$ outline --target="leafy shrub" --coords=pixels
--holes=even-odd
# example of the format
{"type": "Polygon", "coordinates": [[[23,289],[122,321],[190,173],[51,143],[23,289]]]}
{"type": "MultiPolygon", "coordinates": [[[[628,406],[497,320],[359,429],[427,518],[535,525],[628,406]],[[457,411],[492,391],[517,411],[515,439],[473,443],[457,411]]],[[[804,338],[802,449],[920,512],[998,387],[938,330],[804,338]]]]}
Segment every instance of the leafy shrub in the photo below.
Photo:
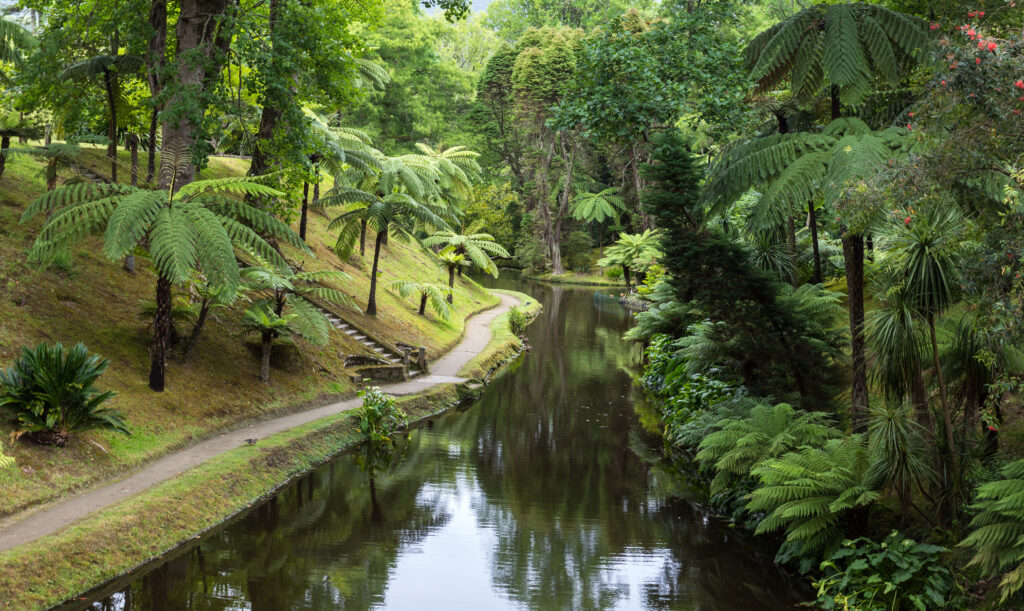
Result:
{"type": "Polygon", "coordinates": [[[385,393],[378,387],[372,387],[362,390],[359,394],[363,399],[363,404],[356,412],[359,419],[358,431],[368,437],[371,442],[377,442],[388,441],[391,434],[408,422],[407,416],[404,411],[397,407],[395,398],[385,393]]]}
{"type": "Polygon", "coordinates": [[[643,282],[638,286],[636,291],[640,297],[647,299],[651,296],[654,291],[654,287],[665,278],[666,271],[664,267],[658,264],[653,264],[647,271],[643,282]]]}
{"type": "Polygon", "coordinates": [[[50,345],[42,343],[33,348],[23,348],[22,354],[11,367],[0,371],[0,408],[7,410],[17,421],[16,437],[27,433],[39,443],[65,446],[71,433],[98,429],[130,434],[122,415],[116,410],[100,407],[115,394],[111,391],[100,392],[93,386],[110,362],[98,355],[89,355],[85,346],[80,342],[67,351],[61,343],[50,345]]]}
{"type": "Polygon", "coordinates": [[[623,269],[617,266],[615,267],[607,267],[603,269],[603,275],[608,278],[612,280],[621,280],[624,275],[623,269]]]}
{"type": "Polygon", "coordinates": [[[814,584],[818,589],[817,604],[824,609],[856,609],[862,611],[884,611],[900,609],[917,609],[922,611],[947,607],[949,595],[954,585],[953,577],[940,558],[947,549],[939,546],[924,544],[905,538],[897,531],[892,531],[881,543],[865,538],[847,540],[820,565],[825,576],[814,584]]]}
{"type": "Polygon", "coordinates": [[[524,310],[517,306],[512,306],[508,312],[508,323],[510,331],[515,335],[518,336],[523,334],[529,322],[529,318],[524,310]]]}
{"type": "Polygon", "coordinates": [[[1001,470],[1001,479],[980,485],[973,506],[978,512],[971,522],[972,532],[958,545],[975,549],[975,553],[967,566],[978,566],[985,576],[993,577],[1007,570],[999,585],[1003,601],[1016,593],[1024,586],[1024,458],[1005,465],[1001,470]]]}
{"type": "Polygon", "coordinates": [[[806,447],[778,458],[766,460],[751,471],[758,480],[758,486],[750,495],[748,511],[768,513],[755,530],[757,534],[786,529],[786,542],[777,558],[782,561],[796,553],[801,559],[801,572],[810,570],[813,554],[818,551],[827,552],[839,542],[842,531],[840,521],[854,512],[864,515],[868,508],[881,495],[872,476],[870,453],[864,435],[854,434],[842,439],[830,439],[820,448],[806,447]]]}

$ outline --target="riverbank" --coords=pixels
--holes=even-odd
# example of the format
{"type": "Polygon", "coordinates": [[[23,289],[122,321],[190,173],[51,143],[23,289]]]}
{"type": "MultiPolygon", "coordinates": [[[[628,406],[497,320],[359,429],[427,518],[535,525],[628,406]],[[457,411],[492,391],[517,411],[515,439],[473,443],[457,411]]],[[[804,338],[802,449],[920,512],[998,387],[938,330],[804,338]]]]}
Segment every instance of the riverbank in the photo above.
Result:
{"type": "Polygon", "coordinates": [[[537,281],[584,286],[607,287],[620,287],[625,288],[626,284],[621,280],[615,280],[601,274],[579,274],[572,272],[560,275],[549,274],[534,274],[524,273],[523,278],[537,281]]]}
{"type": "MultiPolygon", "coordinates": [[[[195,468],[186,460],[179,471],[167,471],[168,465],[161,467],[167,476],[141,493],[95,512],[60,533],[48,535],[0,554],[0,609],[26,609],[50,606],[126,573],[210,530],[269,495],[296,476],[363,440],[354,431],[354,416],[348,412],[360,402],[350,400],[254,425],[263,427],[275,422],[288,426],[279,431],[261,435],[249,427],[215,438],[214,447],[199,451],[199,457],[220,445],[221,452],[198,462],[195,468]],[[251,434],[258,436],[255,445],[243,443],[251,434]]],[[[455,375],[463,370],[481,372],[483,363],[504,358],[517,349],[519,340],[509,333],[502,339],[489,335],[481,340],[479,329],[493,330],[517,299],[535,314],[540,305],[526,295],[502,292],[503,306],[469,320],[464,340],[444,358],[432,364],[432,376],[444,381],[407,382],[384,388],[419,392],[399,399],[413,422],[447,411],[459,401],[455,375]],[[484,346],[481,353],[460,358],[461,347],[468,341],[484,346]],[[423,388],[402,387],[413,383],[423,388]]],[[[174,454],[180,459],[199,446],[174,454]]]]}

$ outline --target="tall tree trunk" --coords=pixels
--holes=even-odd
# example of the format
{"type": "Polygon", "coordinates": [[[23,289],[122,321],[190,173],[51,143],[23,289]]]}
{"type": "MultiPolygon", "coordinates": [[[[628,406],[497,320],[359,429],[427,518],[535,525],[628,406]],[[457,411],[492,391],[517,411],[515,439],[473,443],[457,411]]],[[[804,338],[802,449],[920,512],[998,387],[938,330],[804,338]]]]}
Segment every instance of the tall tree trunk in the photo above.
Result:
{"type": "MultiPolygon", "coordinates": [[[[795,219],[792,213],[788,216],[787,239],[789,251],[795,263],[797,258],[795,219]]],[[[791,284],[794,289],[799,286],[799,282],[797,276],[794,274],[791,279],[791,284]]]]}
{"type": "Polygon", "coordinates": [[[157,278],[156,293],[156,311],[153,324],[154,332],[154,341],[150,350],[151,366],[149,377],[149,388],[157,392],[162,392],[165,387],[165,378],[167,355],[169,347],[171,332],[171,304],[172,300],[171,287],[171,281],[162,274],[157,278]]]}
{"type": "Polygon", "coordinates": [[[306,236],[308,205],[309,183],[304,181],[303,184],[303,197],[301,209],[299,236],[305,242],[306,236]]]}
{"type": "Polygon", "coordinates": [[[153,183],[156,168],[156,145],[160,106],[156,101],[162,90],[163,70],[166,62],[167,28],[167,0],[151,0],[149,15],[149,24],[153,31],[153,35],[149,42],[146,65],[149,88],[153,106],[150,119],[146,183],[153,183]]]}
{"type": "Polygon", "coordinates": [[[44,136],[44,147],[48,147],[52,142],[52,128],[51,124],[47,123],[45,127],[44,136]]]}
{"type": "MultiPolygon", "coordinates": [[[[27,144],[28,140],[23,131],[18,135],[18,142],[21,144],[27,144]]],[[[19,127],[23,126],[24,122],[24,112],[19,110],[19,127]]]]}
{"type": "Polygon", "coordinates": [[[933,363],[940,392],[940,398],[942,406],[946,441],[953,471],[954,491],[959,485],[959,458],[954,439],[951,409],[948,400],[946,386],[938,352],[937,339],[934,317],[933,313],[929,312],[927,318],[930,330],[932,349],[933,363]]]}
{"type": "Polygon", "coordinates": [[[449,281],[448,283],[450,291],[446,298],[449,304],[453,304],[453,300],[455,277],[455,266],[449,266],[448,270],[449,272],[449,281]]]}
{"type": "MultiPolygon", "coordinates": [[[[11,137],[8,135],[0,136],[0,147],[4,152],[10,148],[11,137]]],[[[7,153],[0,153],[0,177],[2,177],[4,172],[7,159],[7,153]]]]}
{"type": "Polygon", "coordinates": [[[928,402],[926,388],[923,373],[919,367],[911,388],[911,401],[915,407],[916,417],[919,424],[931,433],[933,439],[936,431],[931,409],[928,402]]]}
{"type": "MultiPolygon", "coordinates": [[[[109,112],[108,137],[109,141],[108,146],[107,155],[111,162],[111,182],[117,183],[117,144],[116,137],[117,117],[116,108],[117,86],[116,77],[112,70],[108,69],[104,71],[104,82],[107,95],[108,108],[109,112]]],[[[116,47],[113,52],[116,54],[116,47]]]]}
{"type": "Polygon", "coordinates": [[[866,417],[869,407],[864,334],[864,271],[863,267],[864,257],[863,236],[846,234],[842,239],[843,251],[846,270],[848,294],[849,320],[851,339],[851,355],[853,367],[853,376],[851,392],[851,422],[855,432],[860,432],[866,429],[866,417]]]}
{"type": "Polygon", "coordinates": [[[315,174],[315,181],[313,185],[313,189],[310,207],[314,210],[318,210],[318,204],[320,197],[320,175],[319,168],[317,168],[315,174]]]}
{"type": "Polygon", "coordinates": [[[175,120],[163,122],[163,150],[165,154],[161,165],[174,170],[160,173],[159,182],[161,188],[169,188],[173,182],[174,189],[193,181],[195,168],[191,161],[191,153],[196,143],[198,129],[202,122],[205,105],[195,103],[203,98],[203,94],[219,77],[233,33],[231,27],[234,23],[229,14],[237,5],[236,0],[181,0],[177,28],[177,52],[178,56],[175,93],[168,102],[166,108],[172,108],[181,114],[175,120]],[[168,159],[168,151],[176,153],[180,159],[168,159]]]}
{"type": "Polygon", "coordinates": [[[626,283],[627,293],[631,293],[631,280],[630,269],[628,265],[622,265],[624,279],[626,283]]]}
{"type": "Polygon", "coordinates": [[[368,303],[365,313],[372,316],[376,316],[376,297],[377,277],[380,253],[384,236],[387,231],[386,226],[378,232],[376,237],[375,244],[374,256],[371,274],[371,282],[368,303]]]}
{"type": "Polygon", "coordinates": [[[131,165],[130,178],[130,183],[133,187],[138,185],[138,149],[139,139],[138,135],[133,132],[128,135],[126,144],[130,154],[131,165]]]}
{"type": "MultiPolygon", "coordinates": [[[[271,141],[278,129],[288,128],[279,124],[284,116],[282,109],[291,105],[297,92],[297,87],[293,84],[287,88],[288,93],[281,96],[272,96],[272,90],[267,89],[264,93],[260,122],[255,138],[252,159],[248,174],[252,176],[264,175],[274,170],[269,149],[271,141]]],[[[282,0],[269,0],[268,11],[268,32],[270,43],[270,52],[268,61],[272,70],[281,68],[281,55],[286,47],[278,42],[281,18],[282,0]]]]}
{"type": "Polygon", "coordinates": [[[548,183],[548,171],[554,155],[555,137],[552,136],[536,172],[535,201],[535,206],[540,215],[545,246],[547,250],[548,259],[553,263],[556,255],[554,251],[558,244],[554,236],[550,203],[548,201],[549,194],[548,183]]]}
{"type": "Polygon", "coordinates": [[[260,380],[264,383],[269,383],[271,351],[272,351],[273,331],[263,331],[261,334],[261,355],[260,380]]]}
{"type": "Polygon", "coordinates": [[[812,283],[822,283],[822,273],[819,249],[818,230],[816,216],[816,212],[813,201],[808,201],[808,223],[810,227],[812,240],[813,260],[813,264],[812,283]]]}
{"type": "Polygon", "coordinates": [[[367,222],[365,219],[360,221],[360,242],[359,251],[361,257],[365,257],[366,229],[367,231],[367,222]]]}
{"type": "Polygon", "coordinates": [[[563,135],[560,143],[563,159],[567,158],[563,186],[559,199],[559,204],[555,218],[552,233],[554,240],[552,247],[552,274],[561,275],[565,273],[560,250],[560,240],[562,232],[563,218],[568,214],[576,150],[575,141],[570,141],[567,145],[566,140],[569,136],[563,135]]]}
{"type": "Polygon", "coordinates": [[[195,348],[208,315],[213,300],[209,298],[204,298],[202,302],[199,314],[193,327],[188,341],[182,353],[181,360],[183,362],[187,361],[195,348]]]}
{"type": "Polygon", "coordinates": [[[420,301],[419,305],[418,314],[422,316],[425,315],[425,310],[428,300],[428,296],[425,292],[420,295],[420,301]]]}

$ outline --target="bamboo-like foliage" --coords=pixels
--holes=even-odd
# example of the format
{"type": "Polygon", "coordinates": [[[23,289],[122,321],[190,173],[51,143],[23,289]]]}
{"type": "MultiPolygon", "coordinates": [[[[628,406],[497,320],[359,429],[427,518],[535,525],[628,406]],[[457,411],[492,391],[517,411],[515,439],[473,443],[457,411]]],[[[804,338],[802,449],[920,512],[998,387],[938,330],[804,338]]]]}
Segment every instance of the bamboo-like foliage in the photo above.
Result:
{"type": "Polygon", "coordinates": [[[712,465],[716,473],[710,485],[711,495],[722,492],[734,481],[750,472],[752,468],[766,460],[780,457],[785,454],[803,447],[821,447],[825,441],[839,436],[840,432],[831,426],[830,416],[821,412],[805,412],[783,403],[774,406],[760,405],[753,408],[748,416],[742,419],[730,418],[721,421],[718,430],[706,436],[701,442],[695,458],[700,462],[712,465]]]}
{"type": "Polygon", "coordinates": [[[755,530],[759,534],[785,529],[787,543],[801,546],[805,551],[826,549],[836,544],[842,535],[839,522],[848,511],[866,507],[880,497],[878,485],[870,468],[871,461],[866,437],[854,434],[845,438],[828,440],[821,448],[807,447],[761,463],[752,472],[761,485],[751,493],[747,508],[753,512],[764,512],[768,514],[755,530]]]}
{"type": "Polygon", "coordinates": [[[788,76],[793,93],[804,99],[814,97],[825,86],[835,86],[843,103],[857,106],[873,89],[876,74],[887,86],[897,86],[906,66],[921,59],[929,41],[927,21],[874,4],[844,3],[818,4],[805,9],[778,23],[755,37],[747,47],[745,59],[758,93],[777,88],[788,76]]]}

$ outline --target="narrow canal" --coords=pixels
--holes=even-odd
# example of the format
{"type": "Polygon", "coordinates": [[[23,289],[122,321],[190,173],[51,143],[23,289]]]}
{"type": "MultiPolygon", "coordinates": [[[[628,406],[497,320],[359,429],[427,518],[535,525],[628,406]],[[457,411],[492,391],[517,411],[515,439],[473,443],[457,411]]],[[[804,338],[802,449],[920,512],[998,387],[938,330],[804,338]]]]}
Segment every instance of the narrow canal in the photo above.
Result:
{"type": "Polygon", "coordinates": [[[102,590],[96,597],[70,608],[148,610],[504,609],[786,609],[797,599],[787,578],[744,535],[703,516],[677,495],[679,484],[659,461],[658,440],[641,427],[642,397],[627,371],[638,356],[637,349],[620,339],[631,318],[607,292],[526,282],[508,274],[494,284],[526,292],[543,302],[544,312],[527,331],[532,350],[496,379],[477,403],[412,430],[370,482],[363,453],[344,454],[300,479],[263,504],[210,535],[102,590]]]}

